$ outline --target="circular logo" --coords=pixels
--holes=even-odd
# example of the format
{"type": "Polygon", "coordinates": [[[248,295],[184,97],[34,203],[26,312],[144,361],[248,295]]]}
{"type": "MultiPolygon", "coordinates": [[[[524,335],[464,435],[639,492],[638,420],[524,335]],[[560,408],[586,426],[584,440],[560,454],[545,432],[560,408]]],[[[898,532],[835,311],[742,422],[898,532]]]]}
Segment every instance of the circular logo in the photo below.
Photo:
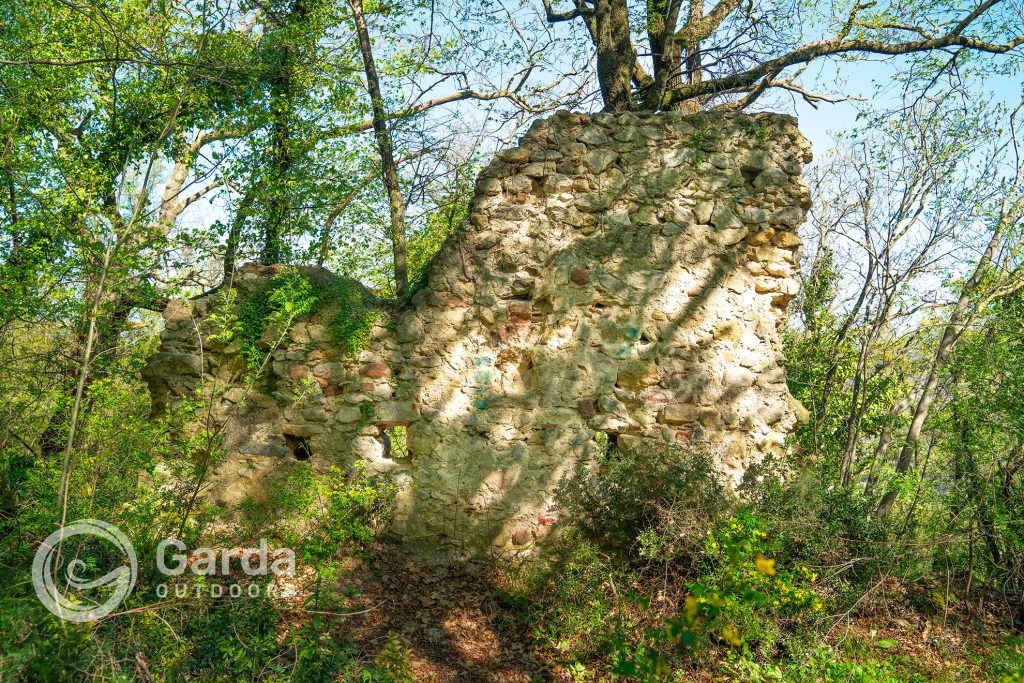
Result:
{"type": "Polygon", "coordinates": [[[60,618],[74,622],[85,622],[94,621],[111,613],[130,593],[135,584],[137,572],[137,559],[133,546],[127,537],[114,525],[95,519],[83,519],[72,523],[53,533],[43,541],[34,557],[32,568],[32,579],[37,596],[46,608],[60,618]],[[54,573],[54,564],[58,559],[58,548],[62,548],[66,539],[81,535],[98,537],[112,544],[122,553],[127,556],[130,566],[121,566],[96,579],[89,580],[81,578],[78,574],[87,564],[77,557],[67,564],[66,577],[61,577],[59,586],[54,573]],[[113,591],[102,604],[91,600],[84,592],[106,589],[112,587],[113,591]],[[75,591],[81,596],[73,600],[66,594],[75,591]]]}

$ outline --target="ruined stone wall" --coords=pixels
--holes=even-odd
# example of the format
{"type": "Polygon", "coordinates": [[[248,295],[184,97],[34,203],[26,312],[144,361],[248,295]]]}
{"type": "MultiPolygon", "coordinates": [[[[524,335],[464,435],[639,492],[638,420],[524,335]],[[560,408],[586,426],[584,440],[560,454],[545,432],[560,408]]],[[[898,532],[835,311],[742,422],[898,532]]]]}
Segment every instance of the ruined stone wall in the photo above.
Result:
{"type": "MultiPolygon", "coordinates": [[[[208,338],[215,295],[169,306],[161,347],[145,370],[157,412],[196,388],[214,399],[213,420],[224,429],[227,458],[213,475],[209,496],[230,506],[250,494],[308,445],[311,464],[320,469],[362,458],[372,469],[392,471],[403,487],[391,532],[410,544],[468,555],[495,549],[523,549],[549,532],[556,517],[551,498],[563,476],[594,460],[597,431],[615,435],[621,449],[678,444],[709,454],[726,481],[737,486],[751,466],[782,449],[803,408],[788,393],[779,330],[798,283],[793,276],[809,192],[799,175],[811,152],[792,118],[778,115],[560,114],[534,125],[517,146],[502,152],[479,174],[468,227],[447,241],[429,273],[428,286],[406,308],[381,318],[365,348],[352,358],[338,347],[320,311],[298,322],[273,354],[266,381],[249,397],[238,384],[242,366],[237,339],[226,347],[208,338]],[[395,460],[385,452],[382,428],[407,425],[409,457],[395,460]],[[296,403],[304,381],[312,390],[296,403]]],[[[264,287],[276,269],[249,265],[239,272],[234,284],[242,296],[264,287]]]]}

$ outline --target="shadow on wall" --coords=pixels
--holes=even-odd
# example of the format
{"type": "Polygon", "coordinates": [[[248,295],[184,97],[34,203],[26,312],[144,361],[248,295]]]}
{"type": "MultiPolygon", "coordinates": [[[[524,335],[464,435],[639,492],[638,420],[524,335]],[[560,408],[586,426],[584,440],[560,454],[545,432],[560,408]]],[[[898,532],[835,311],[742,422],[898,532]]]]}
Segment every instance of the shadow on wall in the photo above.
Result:
{"type": "MultiPolygon", "coordinates": [[[[752,465],[783,448],[802,408],[788,394],[778,331],[795,290],[795,249],[810,194],[798,175],[811,152],[789,116],[682,116],[677,113],[584,116],[561,113],[534,125],[518,147],[503,151],[479,176],[470,225],[447,241],[429,273],[427,288],[373,329],[367,346],[355,356],[343,352],[327,328],[334,309],[324,309],[297,323],[272,355],[264,390],[247,396],[238,384],[240,348],[206,343],[201,354],[195,336],[216,303],[213,296],[168,308],[162,346],[146,370],[156,407],[172,403],[180,393],[202,387],[214,402],[213,420],[224,432],[228,457],[213,477],[210,495],[232,506],[276,475],[283,458],[306,460],[318,468],[362,458],[374,470],[393,472],[403,488],[391,533],[422,553],[456,558],[527,547],[549,534],[557,520],[552,498],[562,477],[594,461],[598,431],[612,435],[626,453],[643,443],[680,445],[710,455],[726,481],[736,487],[752,465]]],[[[264,289],[279,267],[246,266],[234,284],[242,293],[264,289]]]]}

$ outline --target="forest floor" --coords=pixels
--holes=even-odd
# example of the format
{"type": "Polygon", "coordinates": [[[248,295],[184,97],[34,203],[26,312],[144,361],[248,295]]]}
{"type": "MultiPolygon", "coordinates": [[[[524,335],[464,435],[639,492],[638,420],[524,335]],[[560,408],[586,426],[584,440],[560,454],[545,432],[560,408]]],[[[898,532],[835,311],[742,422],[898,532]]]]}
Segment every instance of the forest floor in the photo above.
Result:
{"type": "MultiPolygon", "coordinates": [[[[559,652],[537,645],[526,617],[513,603],[502,599],[495,570],[415,565],[385,549],[378,549],[370,563],[355,562],[341,587],[347,609],[354,613],[340,620],[336,637],[353,642],[368,657],[380,651],[393,633],[409,651],[409,659],[416,681],[508,683],[576,680],[559,652]]],[[[905,587],[892,578],[878,587],[853,613],[828,617],[835,623],[825,629],[824,644],[847,659],[885,661],[908,676],[876,680],[907,680],[912,676],[935,681],[990,681],[986,659],[1011,631],[1015,618],[999,605],[959,604],[937,612],[914,608],[905,587]]],[[[733,680],[713,663],[694,669],[688,680],[697,682],[733,680]]]]}
{"type": "Polygon", "coordinates": [[[559,680],[557,673],[544,659],[544,654],[535,650],[529,629],[515,609],[499,600],[492,578],[487,571],[474,571],[458,567],[426,566],[414,564],[384,549],[376,552],[372,564],[359,563],[348,577],[354,583],[344,589],[355,596],[347,601],[351,609],[363,612],[347,619],[340,627],[344,634],[354,639],[360,651],[371,655],[383,647],[390,633],[398,634],[405,647],[411,651],[410,660],[417,681],[476,681],[517,683],[534,681],[559,680]]]}

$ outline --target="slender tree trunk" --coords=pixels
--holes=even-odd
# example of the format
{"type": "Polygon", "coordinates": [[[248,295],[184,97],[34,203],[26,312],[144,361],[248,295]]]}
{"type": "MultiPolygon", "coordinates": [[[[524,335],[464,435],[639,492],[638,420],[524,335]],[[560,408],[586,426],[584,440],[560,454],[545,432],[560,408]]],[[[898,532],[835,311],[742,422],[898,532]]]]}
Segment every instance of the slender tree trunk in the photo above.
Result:
{"type": "Polygon", "coordinates": [[[682,47],[675,39],[675,28],[678,22],[678,14],[681,3],[670,0],[648,0],[647,10],[648,18],[648,38],[651,46],[654,81],[649,87],[644,96],[644,107],[653,110],[660,110],[666,90],[682,85],[682,47]]]}
{"type": "Polygon", "coordinates": [[[869,471],[865,484],[864,491],[865,497],[870,497],[873,493],[873,488],[876,482],[875,471],[877,464],[884,456],[892,439],[892,423],[896,418],[912,405],[913,401],[913,391],[899,402],[891,407],[884,423],[873,454],[869,471]]]}
{"type": "Polygon", "coordinates": [[[19,217],[17,209],[16,196],[13,180],[8,179],[9,203],[9,213],[11,225],[11,251],[9,263],[15,266],[20,265],[21,259],[21,247],[20,236],[18,228],[19,217]]]}
{"type": "Polygon", "coordinates": [[[223,281],[230,281],[235,271],[242,228],[249,214],[253,201],[254,194],[253,189],[248,189],[240,202],[230,226],[226,243],[223,270],[223,281]]]}
{"type": "MultiPolygon", "coordinates": [[[[289,114],[284,111],[278,111],[274,125],[274,175],[270,190],[271,194],[264,231],[264,241],[261,253],[261,262],[268,265],[282,262],[284,258],[283,238],[290,216],[289,200],[287,188],[287,177],[291,167],[289,114]]],[[[280,98],[287,99],[287,95],[280,98]]],[[[288,110],[287,106],[281,109],[288,110]]]]}
{"type": "MultiPolygon", "coordinates": [[[[284,44],[280,49],[280,71],[271,80],[272,134],[272,165],[270,170],[269,197],[263,229],[263,243],[260,256],[261,262],[268,265],[282,262],[286,259],[284,237],[292,217],[290,193],[288,187],[289,176],[295,161],[293,147],[293,123],[295,116],[295,101],[297,86],[295,80],[296,65],[302,58],[291,34],[283,38],[284,44]]],[[[303,34],[307,27],[303,25],[310,11],[305,0],[295,0],[289,11],[278,23],[278,31],[299,35],[303,34]]]]}
{"type": "MultiPolygon", "coordinates": [[[[912,420],[899,455],[895,471],[897,475],[906,474],[912,465],[914,454],[923,434],[923,428],[933,402],[941,370],[950,356],[960,335],[963,320],[971,302],[972,296],[980,286],[984,275],[999,247],[1007,218],[1005,211],[994,231],[990,241],[970,277],[965,283],[946,324],[914,413],[912,420]]],[[[877,516],[887,517],[898,497],[898,488],[891,487],[884,495],[877,508],[877,516]]]]}
{"type": "MultiPolygon", "coordinates": [[[[852,473],[865,411],[868,406],[866,397],[868,376],[868,358],[870,350],[879,337],[882,330],[888,323],[893,300],[892,296],[888,296],[878,312],[872,324],[870,334],[862,340],[861,349],[858,358],[852,391],[850,410],[846,419],[846,441],[843,454],[840,476],[840,485],[847,488],[852,482],[852,473]]],[[[830,370],[833,376],[838,364],[834,362],[830,370]]]]}
{"type": "Polygon", "coordinates": [[[263,243],[260,258],[261,262],[268,265],[282,262],[284,258],[283,239],[289,221],[291,217],[290,200],[287,183],[292,164],[291,146],[292,88],[290,72],[290,50],[286,47],[281,67],[283,72],[274,84],[272,100],[274,112],[273,135],[273,166],[268,190],[270,194],[263,232],[263,243]]]}
{"type": "Polygon", "coordinates": [[[381,160],[382,179],[388,198],[391,221],[390,235],[392,243],[396,288],[396,294],[399,298],[407,292],[409,283],[405,229],[405,205],[400,186],[397,165],[394,158],[392,137],[387,127],[387,120],[380,88],[380,83],[372,51],[372,46],[363,10],[362,0],[349,0],[356,29],[367,81],[367,86],[371,99],[374,130],[381,160]]]}
{"type": "MultiPolygon", "coordinates": [[[[703,73],[701,49],[699,42],[686,46],[686,57],[685,64],[686,68],[687,84],[694,85],[703,82],[703,73]]],[[[689,16],[688,20],[690,25],[696,25],[704,16],[704,0],[690,0],[689,16]]],[[[679,108],[686,113],[697,113],[700,109],[699,103],[695,100],[682,102],[679,108]]]]}
{"type": "MultiPolygon", "coordinates": [[[[835,348],[839,348],[845,341],[855,319],[860,312],[867,298],[875,271],[876,261],[873,255],[869,253],[867,270],[865,274],[863,283],[854,306],[847,315],[832,344],[835,348]]],[[[821,415],[825,414],[839,365],[838,353],[827,371],[824,379],[820,402],[821,406],[821,415]]]]}
{"type": "Polygon", "coordinates": [[[849,413],[846,419],[846,428],[847,436],[842,459],[840,473],[840,487],[849,487],[856,448],[860,430],[861,419],[863,411],[860,404],[860,395],[864,392],[863,383],[865,379],[869,341],[863,340],[855,374],[849,413]]]}
{"type": "Polygon", "coordinates": [[[107,245],[94,297],[88,310],[85,345],[78,374],[77,382],[72,402],[67,436],[65,441],[58,492],[57,502],[60,513],[60,527],[64,527],[66,520],[68,495],[75,441],[83,398],[90,379],[90,367],[93,357],[94,343],[98,335],[96,323],[99,317],[115,246],[111,243],[107,245]]]}

